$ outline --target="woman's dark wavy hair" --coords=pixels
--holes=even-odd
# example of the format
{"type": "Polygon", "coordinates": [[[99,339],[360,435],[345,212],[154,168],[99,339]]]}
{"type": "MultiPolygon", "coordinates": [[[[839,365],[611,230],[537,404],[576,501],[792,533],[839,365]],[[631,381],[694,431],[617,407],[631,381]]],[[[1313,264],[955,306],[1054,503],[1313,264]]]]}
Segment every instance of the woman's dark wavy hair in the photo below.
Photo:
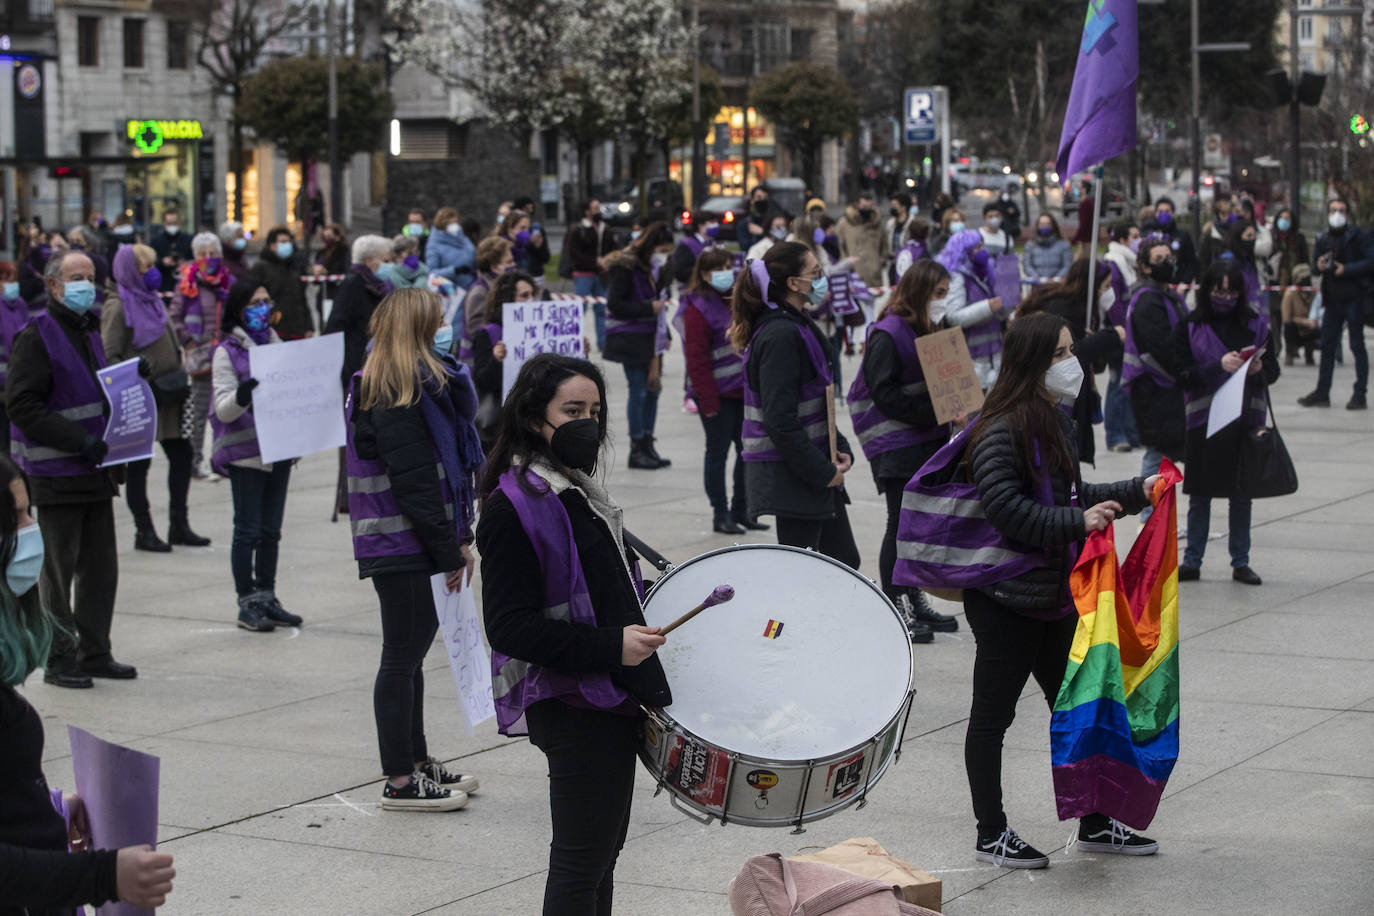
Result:
{"type": "Polygon", "coordinates": [[[515,270],[503,274],[492,284],[484,316],[487,324],[503,325],[504,304],[514,301],[519,282],[527,282],[537,294],[538,288],[532,276],[526,272],[515,270]]]}
{"type": "Polygon", "coordinates": [[[1053,363],[1061,331],[1069,325],[1060,317],[1042,310],[1010,322],[1004,342],[1000,372],[970,433],[965,455],[971,455],[976,444],[994,420],[1005,419],[1022,451],[1022,467],[1029,476],[1037,473],[1037,451],[1041,471],[1053,468],[1070,475],[1076,472],[1076,463],[1070,443],[1060,427],[1059,409],[1044,387],[1044,375],[1053,363]]]}
{"type": "Polygon", "coordinates": [[[537,492],[527,482],[525,472],[534,458],[541,459],[566,476],[572,472],[555,455],[543,434],[547,409],[561,383],[578,375],[589,379],[596,385],[602,409],[597,417],[599,441],[605,445],[609,411],[606,407],[606,389],[603,375],[593,363],[581,358],[549,353],[534,356],[524,363],[511,390],[502,405],[495,441],[486,459],[478,490],[479,498],[484,502],[497,487],[504,472],[514,466],[519,468],[518,480],[521,488],[532,494],[537,492]]]}

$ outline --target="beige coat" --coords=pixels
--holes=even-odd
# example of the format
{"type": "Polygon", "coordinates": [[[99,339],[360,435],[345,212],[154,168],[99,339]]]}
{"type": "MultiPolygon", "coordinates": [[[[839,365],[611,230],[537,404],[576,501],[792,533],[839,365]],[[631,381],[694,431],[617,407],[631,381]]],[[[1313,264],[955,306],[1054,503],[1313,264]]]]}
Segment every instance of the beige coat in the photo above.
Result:
{"type": "Polygon", "coordinates": [[[876,287],[883,285],[883,267],[891,253],[889,238],[882,220],[876,214],[869,220],[861,220],[857,208],[851,206],[846,209],[845,216],[835,226],[842,258],[853,258],[855,270],[867,286],[876,287]]]}

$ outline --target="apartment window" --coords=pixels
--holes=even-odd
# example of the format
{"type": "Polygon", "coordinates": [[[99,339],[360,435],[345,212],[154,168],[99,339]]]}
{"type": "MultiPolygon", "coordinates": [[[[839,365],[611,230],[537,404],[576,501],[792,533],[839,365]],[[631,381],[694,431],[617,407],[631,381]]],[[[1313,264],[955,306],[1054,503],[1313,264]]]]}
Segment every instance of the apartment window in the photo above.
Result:
{"type": "Polygon", "coordinates": [[[79,16],[77,20],[78,30],[78,65],[85,67],[99,67],[99,45],[100,21],[99,17],[89,16],[79,16]]]}
{"type": "Polygon", "coordinates": [[[188,69],[188,38],[189,30],[187,22],[169,21],[167,25],[167,69],[172,70],[183,70],[188,69]]]}
{"type": "Polygon", "coordinates": [[[811,58],[814,30],[804,29],[792,29],[790,35],[790,56],[792,60],[802,60],[811,58]]]}
{"type": "Polygon", "coordinates": [[[1312,17],[1303,17],[1299,19],[1299,40],[1303,43],[1310,43],[1313,39],[1314,28],[1312,17]]]}
{"type": "Polygon", "coordinates": [[[1300,67],[1302,71],[1315,72],[1316,68],[1315,59],[1315,55],[1310,52],[1302,52],[1300,55],[1300,67]]]}
{"type": "Polygon", "coordinates": [[[123,24],[124,68],[142,69],[145,65],[144,58],[144,45],[145,19],[125,18],[123,24]]]}

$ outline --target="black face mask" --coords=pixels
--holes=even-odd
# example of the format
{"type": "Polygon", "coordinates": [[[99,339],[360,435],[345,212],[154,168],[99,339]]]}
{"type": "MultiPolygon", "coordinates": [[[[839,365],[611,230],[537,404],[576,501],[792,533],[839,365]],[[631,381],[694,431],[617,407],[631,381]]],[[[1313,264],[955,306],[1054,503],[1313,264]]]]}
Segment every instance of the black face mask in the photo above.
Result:
{"type": "Polygon", "coordinates": [[[595,212],[589,217],[590,221],[594,224],[600,223],[602,220],[602,216],[600,212],[595,212]]]}
{"type": "Polygon", "coordinates": [[[594,418],[583,418],[569,421],[554,428],[550,443],[551,449],[555,457],[567,467],[590,474],[594,471],[600,450],[600,430],[598,421],[594,418]]]}
{"type": "Polygon", "coordinates": [[[900,216],[900,212],[898,208],[894,206],[895,207],[890,207],[889,212],[890,216],[894,218],[898,218],[900,216]]]}
{"type": "Polygon", "coordinates": [[[1167,260],[1163,262],[1150,264],[1150,277],[1158,283],[1167,285],[1173,281],[1175,274],[1175,264],[1167,260]]]}

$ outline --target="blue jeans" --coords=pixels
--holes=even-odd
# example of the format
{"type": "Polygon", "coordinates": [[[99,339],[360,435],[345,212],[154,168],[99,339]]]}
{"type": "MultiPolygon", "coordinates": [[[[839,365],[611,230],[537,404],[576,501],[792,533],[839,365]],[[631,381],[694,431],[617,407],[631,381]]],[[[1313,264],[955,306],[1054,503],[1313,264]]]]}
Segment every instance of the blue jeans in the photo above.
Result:
{"type": "Polygon", "coordinates": [[[1134,448],[1140,445],[1139,437],[1130,396],[1121,388],[1121,374],[1119,370],[1111,369],[1109,373],[1109,378],[1104,401],[1104,425],[1107,445],[1109,449],[1124,443],[1134,448]]]}
{"type": "Polygon", "coordinates": [[[241,598],[260,590],[274,590],[278,563],[280,537],[291,468],[291,461],[278,461],[265,471],[231,465],[229,471],[234,512],[233,533],[230,558],[236,593],[241,598]]]}
{"type": "Polygon", "coordinates": [[[1367,391],[1369,368],[1368,355],[1364,339],[1362,305],[1360,300],[1341,303],[1326,303],[1321,326],[1321,353],[1318,382],[1315,393],[1329,397],[1335,362],[1339,352],[1342,330],[1348,329],[1350,348],[1353,354],[1356,376],[1353,391],[1358,396],[1364,396],[1367,391]]]}
{"type": "MultiPolygon", "coordinates": [[[[1191,494],[1187,516],[1187,541],[1182,565],[1196,569],[1201,566],[1208,538],[1212,497],[1191,494]]],[[[1249,566],[1249,559],[1252,500],[1233,496],[1229,501],[1229,549],[1232,568],[1249,566]]]]}
{"type": "Polygon", "coordinates": [[[647,435],[652,435],[655,429],[659,392],[648,390],[648,380],[649,364],[633,365],[626,364],[623,366],[628,388],[627,407],[627,426],[631,440],[637,440],[647,435]]]}
{"type": "MultiPolygon", "coordinates": [[[[587,296],[604,298],[606,294],[606,289],[600,277],[574,277],[574,293],[579,296],[587,296]]],[[[596,302],[591,305],[594,314],[595,338],[598,351],[604,349],[605,335],[606,302],[596,302]]]]}
{"type": "Polygon", "coordinates": [[[719,412],[711,418],[702,413],[698,414],[705,432],[704,487],[715,516],[720,517],[730,515],[736,518],[748,518],[747,511],[742,453],[743,398],[721,397],[719,412]],[[735,446],[736,454],[733,477],[733,507],[727,502],[726,481],[726,468],[731,444],[735,446]]]}
{"type": "MultiPolygon", "coordinates": [[[[1146,446],[1143,454],[1141,468],[1141,476],[1147,478],[1158,473],[1164,456],[1162,452],[1157,450],[1150,446],[1146,446]]],[[[1153,506],[1146,506],[1139,516],[1141,524],[1148,520],[1153,511],[1153,506]]]]}

